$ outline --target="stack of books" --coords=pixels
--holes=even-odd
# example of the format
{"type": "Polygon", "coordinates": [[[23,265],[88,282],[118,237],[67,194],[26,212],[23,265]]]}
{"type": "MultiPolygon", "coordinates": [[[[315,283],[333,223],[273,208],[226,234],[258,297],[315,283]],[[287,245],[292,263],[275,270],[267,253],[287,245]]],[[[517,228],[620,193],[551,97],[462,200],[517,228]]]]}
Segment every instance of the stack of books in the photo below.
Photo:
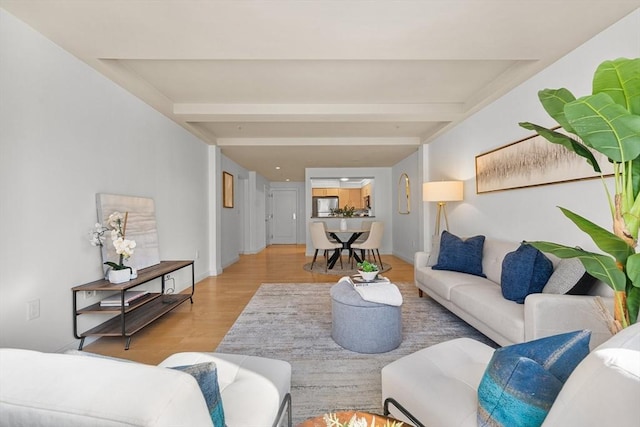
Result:
{"type": "MultiPolygon", "coordinates": [[[[120,307],[122,302],[122,295],[119,293],[117,293],[100,301],[100,307],[120,307]]],[[[125,291],[124,300],[124,305],[128,306],[134,301],[148,294],[149,292],[145,290],[139,291],[125,291]]]]}
{"type": "Polygon", "coordinates": [[[360,275],[355,275],[351,278],[355,286],[366,286],[370,284],[390,283],[389,279],[383,276],[379,275],[373,280],[371,281],[367,281],[363,279],[360,275]]]}

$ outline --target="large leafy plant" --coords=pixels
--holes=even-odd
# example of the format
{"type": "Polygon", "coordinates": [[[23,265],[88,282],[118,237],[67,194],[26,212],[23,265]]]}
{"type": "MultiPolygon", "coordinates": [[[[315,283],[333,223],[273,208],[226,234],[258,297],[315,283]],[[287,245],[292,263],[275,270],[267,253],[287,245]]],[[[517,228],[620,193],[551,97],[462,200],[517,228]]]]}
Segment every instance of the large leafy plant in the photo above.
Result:
{"type": "Polygon", "coordinates": [[[594,75],[591,95],[577,98],[567,89],[544,89],[537,94],[545,110],[566,132],[560,132],[527,122],[519,124],[524,128],[535,131],[549,141],[563,146],[581,156],[600,174],[601,169],[589,148],[605,155],[614,166],[614,189],[612,194],[603,178],[603,183],[612,215],[612,231],[603,228],[567,209],[560,208],[565,215],[592,238],[597,247],[607,254],[590,252],[578,248],[547,242],[529,242],[537,248],[563,258],[579,258],[589,273],[609,285],[614,291],[614,318],[622,328],[636,322],[640,305],[640,255],[636,251],[640,218],[640,95],[640,58],[621,58],[601,63],[594,75]]]}

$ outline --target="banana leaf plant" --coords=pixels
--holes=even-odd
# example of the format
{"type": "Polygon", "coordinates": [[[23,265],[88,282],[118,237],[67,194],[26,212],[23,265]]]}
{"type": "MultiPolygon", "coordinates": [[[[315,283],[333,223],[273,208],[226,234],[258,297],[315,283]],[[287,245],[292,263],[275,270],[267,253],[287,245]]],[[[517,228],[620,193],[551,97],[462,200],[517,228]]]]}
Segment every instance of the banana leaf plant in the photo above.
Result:
{"type": "Polygon", "coordinates": [[[559,208],[578,228],[588,234],[599,249],[606,254],[586,251],[582,249],[548,242],[528,242],[541,251],[553,254],[560,258],[579,258],[588,273],[609,285],[614,290],[614,319],[621,329],[637,321],[640,304],[640,254],[636,252],[640,220],[640,58],[620,58],[600,64],[594,75],[591,95],[577,98],[566,88],[541,90],[537,95],[547,113],[564,129],[563,133],[528,122],[520,123],[520,127],[535,131],[551,143],[560,144],[584,158],[602,178],[602,171],[590,149],[604,154],[613,165],[613,193],[608,189],[606,180],[602,179],[612,216],[612,232],[565,208],[559,208]]]}

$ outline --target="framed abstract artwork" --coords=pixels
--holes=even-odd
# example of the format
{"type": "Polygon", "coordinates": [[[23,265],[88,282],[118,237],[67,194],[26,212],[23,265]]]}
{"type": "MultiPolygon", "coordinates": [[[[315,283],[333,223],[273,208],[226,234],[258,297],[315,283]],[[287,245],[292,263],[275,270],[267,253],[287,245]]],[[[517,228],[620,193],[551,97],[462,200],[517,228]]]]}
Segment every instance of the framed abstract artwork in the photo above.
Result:
{"type": "MultiPolygon", "coordinates": [[[[476,178],[476,194],[529,187],[596,178],[600,177],[584,159],[561,145],[551,143],[541,136],[536,134],[476,156],[475,160],[476,178]]],[[[613,174],[613,167],[606,157],[593,149],[592,151],[605,176],[613,174]]]]}
{"type": "Polygon", "coordinates": [[[223,208],[234,208],[234,184],[233,175],[223,170],[223,208]]]}
{"type": "MultiPolygon", "coordinates": [[[[135,240],[136,244],[133,256],[127,261],[125,265],[139,269],[145,268],[160,263],[158,231],[156,221],[154,200],[150,198],[98,193],[96,197],[98,223],[106,224],[108,217],[116,211],[127,215],[126,232],[126,239],[135,240]]],[[[111,261],[116,263],[119,257],[116,253],[113,245],[110,240],[110,236],[107,236],[107,243],[102,246],[102,256],[103,262],[111,261]]]]}

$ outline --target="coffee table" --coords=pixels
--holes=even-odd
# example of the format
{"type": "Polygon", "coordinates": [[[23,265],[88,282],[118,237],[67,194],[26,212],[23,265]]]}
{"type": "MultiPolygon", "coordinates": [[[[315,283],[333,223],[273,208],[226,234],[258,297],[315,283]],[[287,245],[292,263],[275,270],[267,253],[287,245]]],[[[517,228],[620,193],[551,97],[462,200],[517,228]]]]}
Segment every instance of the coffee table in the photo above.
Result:
{"type": "MultiPolygon", "coordinates": [[[[358,418],[365,418],[367,422],[367,427],[380,427],[393,426],[393,422],[397,422],[396,427],[403,425],[401,422],[395,419],[379,415],[361,411],[338,411],[331,414],[335,414],[340,422],[345,423],[349,421],[355,414],[358,418]],[[375,418],[375,424],[372,423],[375,418]]],[[[322,415],[317,417],[307,420],[298,425],[297,427],[328,427],[324,419],[324,415],[322,415]]]]}

